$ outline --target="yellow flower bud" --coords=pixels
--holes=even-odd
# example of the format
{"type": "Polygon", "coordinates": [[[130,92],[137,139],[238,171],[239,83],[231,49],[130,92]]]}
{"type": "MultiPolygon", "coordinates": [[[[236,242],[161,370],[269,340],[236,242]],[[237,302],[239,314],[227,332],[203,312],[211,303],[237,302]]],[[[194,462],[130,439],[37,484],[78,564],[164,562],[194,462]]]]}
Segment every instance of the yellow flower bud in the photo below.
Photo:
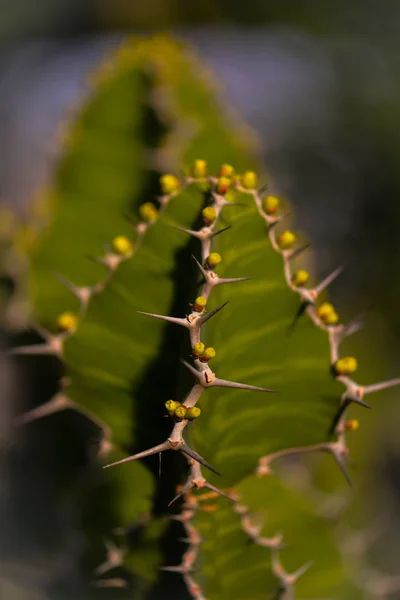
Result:
{"type": "Polygon", "coordinates": [[[204,353],[205,347],[204,343],[200,342],[199,342],[195,344],[194,345],[192,349],[192,355],[197,358],[201,356],[204,353]]]}
{"type": "Polygon", "coordinates": [[[219,172],[221,178],[222,177],[228,178],[233,176],[235,171],[233,166],[229,164],[224,164],[221,166],[220,173],[219,172]]]}
{"type": "Polygon", "coordinates": [[[160,177],[160,182],[161,190],[164,195],[169,195],[176,192],[180,189],[181,183],[179,179],[173,175],[167,174],[160,177]]]}
{"type": "Polygon", "coordinates": [[[335,312],[334,306],[330,303],[326,302],[322,304],[317,308],[317,313],[319,317],[323,320],[331,314],[335,312]]]}
{"type": "Polygon", "coordinates": [[[208,169],[207,166],[207,161],[203,160],[195,160],[192,166],[191,171],[192,176],[197,179],[203,178],[207,176],[208,169]]]}
{"type": "Polygon", "coordinates": [[[223,176],[218,179],[216,186],[216,189],[218,193],[218,194],[222,195],[226,194],[232,183],[231,179],[225,176],[223,176]]]}
{"type": "Polygon", "coordinates": [[[331,303],[326,302],[322,304],[317,308],[317,314],[322,321],[327,325],[332,325],[336,324],[339,320],[339,316],[336,311],[334,307],[331,303]]]}
{"type": "Polygon", "coordinates": [[[296,240],[296,237],[294,233],[289,230],[285,230],[285,231],[278,235],[276,241],[279,248],[283,250],[288,249],[292,247],[296,240]]]}
{"type": "Polygon", "coordinates": [[[349,375],[353,373],[357,370],[358,364],[356,358],[351,356],[349,356],[337,360],[334,364],[334,369],[337,375],[349,375]]]}
{"type": "Polygon", "coordinates": [[[277,197],[273,196],[267,196],[267,197],[263,199],[262,204],[263,209],[268,215],[272,215],[275,214],[280,203],[280,201],[277,197]]]}
{"type": "Polygon", "coordinates": [[[219,264],[222,260],[221,256],[217,253],[211,253],[207,258],[205,262],[207,267],[212,269],[213,268],[219,264]]]}
{"type": "Polygon", "coordinates": [[[174,413],[175,417],[181,420],[184,419],[186,414],[186,410],[187,410],[185,406],[181,405],[182,406],[177,407],[174,413]]]}
{"type": "Polygon", "coordinates": [[[153,222],[157,219],[158,215],[158,211],[156,207],[153,203],[150,202],[146,202],[139,207],[139,214],[142,220],[149,223],[153,222]]]}
{"type": "Polygon", "coordinates": [[[216,352],[214,348],[210,347],[208,349],[207,347],[199,358],[201,362],[208,362],[208,361],[216,356],[216,352]]]}
{"type": "Polygon", "coordinates": [[[202,296],[198,296],[200,297],[197,297],[194,303],[194,310],[197,312],[202,312],[206,306],[207,302],[206,298],[202,296]]]}
{"type": "Polygon", "coordinates": [[[308,272],[305,270],[300,269],[293,274],[292,277],[291,281],[294,286],[301,287],[305,285],[308,281],[310,276],[308,272]]]}
{"type": "Polygon", "coordinates": [[[208,206],[203,209],[202,213],[203,219],[206,225],[209,225],[215,221],[217,215],[216,210],[213,206],[208,206]]]}
{"type": "Polygon", "coordinates": [[[241,185],[246,189],[255,189],[257,185],[257,175],[255,172],[251,171],[247,171],[242,175],[241,180],[241,185]]]}
{"type": "Polygon", "coordinates": [[[339,315],[335,312],[337,311],[334,311],[328,315],[324,318],[324,321],[326,325],[333,325],[337,324],[339,320],[339,315]]]}
{"type": "Polygon", "coordinates": [[[359,421],[355,419],[344,422],[346,423],[345,424],[345,429],[349,430],[350,431],[354,431],[358,429],[359,427],[359,421]]]}
{"type": "Polygon", "coordinates": [[[114,238],[112,242],[113,249],[118,255],[126,257],[131,255],[133,251],[133,243],[126,237],[121,235],[114,238]]]}
{"type": "Polygon", "coordinates": [[[76,329],[78,322],[78,318],[76,314],[68,311],[63,313],[58,317],[57,322],[58,329],[61,331],[71,331],[76,329]]]}
{"type": "Polygon", "coordinates": [[[186,410],[186,417],[188,420],[192,420],[200,416],[201,412],[201,409],[197,407],[191,407],[186,410]]]}
{"type": "Polygon", "coordinates": [[[170,414],[172,415],[179,406],[181,406],[181,403],[177,401],[171,400],[167,400],[169,401],[165,402],[165,407],[170,414]]]}

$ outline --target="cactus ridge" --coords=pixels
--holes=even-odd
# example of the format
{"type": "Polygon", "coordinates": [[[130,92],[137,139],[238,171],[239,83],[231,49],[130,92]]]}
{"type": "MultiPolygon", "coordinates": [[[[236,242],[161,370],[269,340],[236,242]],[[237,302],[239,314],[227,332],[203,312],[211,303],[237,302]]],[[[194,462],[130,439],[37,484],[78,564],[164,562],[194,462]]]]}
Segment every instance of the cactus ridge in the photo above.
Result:
{"type": "MultiPolygon", "coordinates": [[[[76,300],[78,308],[58,315],[58,333],[35,324],[42,343],[10,349],[11,355],[53,354],[65,362],[71,373],[60,381],[60,390],[50,401],[18,416],[15,423],[22,425],[66,409],[77,410],[96,423],[103,433],[97,447],[99,460],[111,467],[170,450],[181,452],[190,467],[184,483],[178,487],[169,505],[182,498],[181,512],[170,517],[182,522],[188,546],[179,566],[166,566],[161,569],[181,574],[193,599],[204,600],[211,578],[218,579],[223,570],[216,559],[211,566],[220,569],[216,578],[207,563],[208,541],[203,522],[226,505],[250,544],[269,551],[272,575],[278,587],[277,598],[294,598],[296,581],[312,564],[306,563],[293,572],[285,571],[281,561],[286,541],[280,531],[267,536],[246,489],[251,476],[261,488],[272,472],[272,463],[288,455],[323,453],[331,455],[349,482],[347,434],[357,429],[359,422],[345,420],[352,403],[369,408],[365,396],[399,384],[400,378],[370,385],[360,385],[353,377],[357,364],[354,357],[340,356],[341,343],[363,326],[365,314],[357,315],[349,324],[342,324],[334,306],[321,300],[329,285],[342,273],[340,266],[316,285],[309,287],[310,274],[304,268],[294,269],[309,247],[289,226],[290,216],[279,196],[270,194],[269,187],[259,188],[255,171],[235,172],[246,146],[241,138],[232,137],[226,109],[222,111],[228,133],[223,141],[225,161],[218,174],[209,174],[207,161],[196,156],[207,156],[205,140],[218,139],[221,131],[213,120],[202,129],[202,116],[190,111],[194,102],[177,102],[176,91],[183,86],[180,73],[200,69],[196,61],[181,60],[175,46],[161,37],[136,44],[123,44],[87,82],[90,99],[85,101],[90,121],[93,116],[89,109],[99,92],[107,95],[110,83],[138,70],[146,108],[157,120],[157,139],[148,130],[141,152],[146,158],[136,171],[149,169],[153,175],[163,173],[157,186],[162,193],[152,201],[155,185],[145,184],[135,206],[128,190],[129,203],[118,186],[115,195],[119,202],[108,207],[115,190],[96,188],[100,201],[117,214],[134,212],[140,219],[128,217],[132,229],[110,238],[102,254],[96,252],[93,261],[105,270],[105,276],[96,279],[88,269],[80,271],[80,284],[58,273],[54,275],[76,300]],[[241,451],[245,456],[236,473],[226,475],[217,447],[230,426],[234,435],[246,400],[240,401],[241,391],[260,392],[260,409],[252,409],[258,418],[271,397],[279,404],[279,384],[267,362],[261,364],[268,388],[217,377],[213,367],[251,347],[253,334],[224,337],[224,321],[236,298],[261,291],[273,290],[276,283],[234,272],[234,276],[219,275],[228,261],[235,263],[235,231],[251,206],[261,226],[262,239],[251,238],[243,265],[249,262],[268,242],[282,261],[283,287],[297,295],[299,301],[292,321],[271,322],[266,313],[260,314],[259,333],[265,339],[276,329],[288,328],[288,336],[307,320],[327,336],[329,359],[325,375],[342,386],[342,394],[324,408],[324,423],[331,412],[330,431],[321,431],[313,437],[308,429],[304,439],[318,438],[315,443],[289,445],[289,433],[277,450],[274,440],[267,447],[273,451],[259,452],[253,465],[254,435],[237,446],[234,463],[241,451]],[[118,423],[107,395],[110,389],[116,396],[115,405],[127,396],[126,372],[100,374],[101,361],[90,371],[81,369],[79,362],[87,353],[85,327],[99,326],[101,309],[116,306],[104,300],[112,295],[138,313],[130,318],[147,325],[146,316],[187,330],[191,351],[191,362],[182,361],[195,382],[183,401],[161,399],[173,424],[170,434],[152,447],[130,456],[126,450],[131,440],[130,424],[118,423]],[[162,253],[173,255],[184,247],[185,234],[202,247],[192,261],[203,281],[184,317],[154,312],[154,298],[162,287],[155,285],[171,266],[162,253]],[[226,401],[224,396],[212,404],[208,397],[201,413],[197,403],[209,387],[240,397],[238,408],[216,414],[226,428],[216,427],[215,407],[226,401]],[[145,270],[151,271],[153,292],[146,297],[153,306],[137,306],[127,282],[133,287],[145,270]],[[227,286],[233,300],[228,306],[225,295],[215,308],[213,302],[227,286]],[[224,487],[213,477],[220,470],[232,485],[224,487]],[[157,236],[170,236],[167,250],[153,241],[157,236]],[[215,430],[210,442],[196,447],[205,439],[208,425],[215,430]],[[191,163],[191,167],[177,177],[178,165],[191,163]],[[90,378],[88,402],[81,381],[90,378]],[[230,241],[229,253],[222,250],[224,239],[230,241]],[[106,391],[94,405],[102,385],[106,391]],[[207,455],[215,444],[214,457],[207,455]],[[83,345],[77,353],[73,343],[83,345]],[[192,424],[197,418],[203,429],[192,424]],[[251,474],[245,471],[251,462],[251,474]]],[[[95,569],[95,587],[124,587],[126,581],[111,576],[110,569],[129,563],[127,546],[106,540],[106,560],[95,569]]],[[[64,129],[64,149],[72,152],[86,125],[81,118],[69,133],[64,129]]],[[[150,351],[140,339],[125,347],[144,363],[150,351]]],[[[48,296],[38,302],[41,321],[54,322],[48,296]]],[[[94,221],[83,247],[92,249],[100,236],[94,221]]],[[[118,111],[105,111],[106,124],[123,128],[118,111]]],[[[236,379],[245,380],[260,371],[257,363],[252,371],[243,369],[236,379]]],[[[105,338],[124,345],[123,328],[105,338]]],[[[76,261],[83,246],[71,245],[72,261],[76,261]]],[[[81,199],[75,188],[73,195],[67,184],[70,203],[81,199]]],[[[146,490],[141,512],[148,506],[151,491],[146,490]]],[[[60,174],[62,187],[67,179],[65,164],[60,174]]],[[[204,91],[199,88],[195,91],[204,103],[204,91]]],[[[106,473],[121,473],[124,469],[113,468],[106,473]]],[[[209,162],[215,168],[216,161],[217,151],[209,162]]],[[[266,570],[267,560],[263,555],[261,568],[266,570]]],[[[86,201],[88,190],[78,190],[86,201]]],[[[44,275],[37,285],[40,294],[44,275]]],[[[96,195],[90,188],[89,201],[96,195]]],[[[309,421],[309,429],[319,421],[309,421]]],[[[162,304],[169,305],[169,296],[162,304]]]]}
{"type": "MultiPolygon", "coordinates": [[[[195,379],[193,387],[177,410],[181,409],[182,415],[173,416],[174,423],[171,433],[165,441],[149,449],[106,465],[106,468],[169,450],[180,451],[188,461],[189,473],[186,481],[171,501],[170,505],[183,496],[184,501],[179,519],[185,528],[188,547],[179,566],[162,568],[166,570],[182,574],[191,596],[197,600],[206,599],[193,574],[201,544],[201,537],[193,522],[196,512],[206,500],[221,496],[231,501],[233,511],[239,515],[242,528],[254,544],[270,549],[273,573],[279,582],[280,598],[293,593],[294,582],[312,565],[308,562],[291,575],[285,571],[280,561],[279,551],[283,548],[283,537],[280,533],[270,538],[260,535],[262,525],[253,523],[250,509],[240,503],[240,497],[235,489],[227,490],[219,489],[202,474],[201,466],[216,473],[213,467],[184,441],[183,433],[190,420],[186,416],[186,411],[194,408],[205,390],[212,387],[221,387],[269,392],[274,390],[225,380],[216,376],[209,364],[216,353],[213,348],[208,348],[193,357],[193,365],[183,361],[195,379]],[[191,493],[194,489],[209,491],[196,496],[191,493]],[[202,360],[207,350],[210,356],[202,360]]],[[[208,176],[197,179],[187,175],[176,189],[160,198],[160,218],[167,204],[185,188],[193,184],[208,184],[211,194],[214,219],[195,230],[176,228],[201,241],[201,260],[194,258],[197,267],[204,280],[198,297],[202,297],[204,308],[193,305],[193,310],[183,318],[142,312],[147,316],[179,325],[188,330],[191,348],[201,345],[202,327],[223,309],[223,305],[209,312],[205,308],[215,286],[249,281],[248,277],[222,278],[214,271],[223,257],[213,258],[212,241],[220,231],[216,229],[222,210],[229,210],[235,203],[226,198],[226,192],[218,193],[218,177],[208,176]]],[[[286,217],[271,215],[264,211],[262,197],[256,189],[249,189],[236,182],[232,185],[237,191],[252,196],[259,214],[264,221],[271,245],[282,257],[284,275],[287,286],[298,295],[304,313],[316,327],[327,333],[332,369],[341,360],[340,345],[346,337],[356,332],[363,325],[363,318],[358,317],[347,325],[326,323],[326,312],[318,312],[318,301],[321,294],[341,273],[340,267],[311,289],[293,283],[292,262],[304,251],[304,247],[296,249],[294,233],[280,244],[276,226],[286,217]]],[[[346,466],[349,452],[346,439],[346,411],[353,402],[368,407],[363,399],[368,394],[400,384],[400,378],[362,387],[342,369],[335,369],[332,374],[344,387],[332,430],[335,439],[308,446],[288,448],[260,457],[255,471],[258,477],[271,474],[271,463],[284,455],[320,452],[329,453],[335,460],[346,478],[350,482],[346,466]]],[[[66,280],[62,281],[80,302],[79,319],[83,319],[92,295],[103,291],[122,263],[133,260],[153,220],[136,225],[136,239],[128,253],[108,249],[103,256],[95,259],[106,267],[106,277],[91,288],[78,288],[66,280]]],[[[42,344],[11,349],[11,354],[27,354],[50,353],[62,358],[64,343],[77,332],[79,325],[55,334],[37,327],[44,340],[42,344]]],[[[69,407],[82,410],[80,406],[68,400],[67,381],[62,391],[47,404],[22,415],[17,420],[21,424],[69,407]]],[[[99,453],[105,456],[112,445],[111,432],[106,423],[101,423],[104,434],[99,453]]],[[[207,511],[213,510],[213,505],[209,505],[207,511]]],[[[123,555],[118,554],[119,560],[123,561],[123,555]]],[[[85,412],[98,423],[98,419],[85,412]]],[[[99,566],[97,574],[104,570],[99,566]]]]}

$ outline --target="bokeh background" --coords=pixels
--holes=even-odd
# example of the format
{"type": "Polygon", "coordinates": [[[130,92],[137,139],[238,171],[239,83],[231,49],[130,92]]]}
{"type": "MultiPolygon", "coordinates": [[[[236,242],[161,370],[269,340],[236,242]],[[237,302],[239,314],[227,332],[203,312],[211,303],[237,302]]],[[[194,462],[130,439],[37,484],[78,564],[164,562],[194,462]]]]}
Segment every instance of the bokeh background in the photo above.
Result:
{"type": "MultiPolygon", "coordinates": [[[[191,44],[221,82],[224,97],[257,132],[266,166],[277,186],[295,206],[299,225],[308,235],[315,249],[318,272],[323,276],[342,263],[346,269],[334,285],[332,296],[343,315],[351,316],[369,306],[368,330],[360,335],[355,346],[365,360],[365,368],[376,369],[382,377],[400,375],[399,347],[400,337],[400,4],[395,0],[314,0],[269,2],[265,0],[203,0],[199,3],[180,0],[35,0],[0,1],[0,201],[24,215],[33,195],[50,175],[58,150],[55,134],[67,111],[82,94],[86,73],[98,63],[106,49],[114,46],[129,33],[170,32],[191,44]]],[[[17,464],[3,461],[5,475],[0,485],[0,568],[5,576],[0,588],[4,598],[26,597],[17,584],[20,577],[42,592],[57,596],[69,581],[70,591],[80,588],[75,555],[80,542],[77,524],[78,499],[67,497],[60,503],[55,482],[60,463],[53,463],[46,454],[58,433],[38,432],[24,440],[17,464]]],[[[400,465],[399,442],[400,393],[392,392],[374,404],[374,411],[360,415],[364,429],[354,443],[357,472],[353,475],[364,479],[354,513],[365,507],[365,538],[384,514],[385,522],[371,544],[374,568],[400,575],[394,556],[399,548],[400,465]]],[[[8,446],[7,416],[21,391],[13,382],[19,375],[3,365],[0,435],[8,446]]],[[[162,597],[185,597],[184,590],[166,582],[162,597]]],[[[308,485],[299,468],[292,475],[298,485],[308,485]]],[[[389,595],[370,597],[400,598],[400,584],[389,595]]],[[[362,551],[370,547],[364,538],[359,539],[362,551]]],[[[40,373],[28,373],[27,378],[39,377],[40,373]]]]}

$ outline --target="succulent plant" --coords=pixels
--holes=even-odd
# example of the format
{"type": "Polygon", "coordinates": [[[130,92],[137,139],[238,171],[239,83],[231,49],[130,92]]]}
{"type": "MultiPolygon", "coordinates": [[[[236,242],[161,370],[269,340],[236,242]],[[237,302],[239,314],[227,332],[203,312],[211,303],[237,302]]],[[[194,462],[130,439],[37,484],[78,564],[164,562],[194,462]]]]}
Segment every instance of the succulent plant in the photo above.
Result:
{"type": "MultiPolygon", "coordinates": [[[[163,568],[182,574],[192,598],[214,600],[267,597],[273,591],[277,598],[293,598],[296,580],[304,574],[303,596],[339,593],[346,584],[346,575],[327,528],[302,497],[271,475],[279,457],[321,452],[331,456],[349,481],[347,432],[357,430],[356,421],[346,421],[347,408],[354,403],[366,407],[365,395],[400,383],[398,379],[364,387],[351,377],[358,366],[355,357],[341,355],[341,343],[362,326],[362,315],[343,325],[335,308],[324,297],[327,287],[340,275],[341,267],[316,284],[308,261],[308,244],[289,228],[286,201],[261,186],[253,151],[214,99],[198,64],[171,42],[160,38],[129,42],[107,60],[93,78],[91,94],[67,138],[67,144],[49,194],[53,206],[40,243],[30,257],[31,298],[43,343],[11,349],[13,354],[53,354],[65,363],[68,377],[61,380],[58,393],[50,400],[19,416],[20,425],[65,409],[78,410],[97,425],[96,456],[110,482],[117,525],[123,529],[143,518],[160,532],[159,522],[148,518],[158,465],[137,460],[173,450],[187,460],[188,472],[169,504],[183,498],[180,512],[173,515],[185,528],[188,547],[179,565],[163,568]],[[289,550],[283,547],[294,531],[289,550]],[[156,420],[166,412],[170,421],[156,420]]],[[[149,580],[156,575],[135,555],[111,544],[106,562],[97,571],[97,583],[106,581],[113,557],[149,580]]],[[[153,545],[146,559],[156,561],[153,545]]]]}

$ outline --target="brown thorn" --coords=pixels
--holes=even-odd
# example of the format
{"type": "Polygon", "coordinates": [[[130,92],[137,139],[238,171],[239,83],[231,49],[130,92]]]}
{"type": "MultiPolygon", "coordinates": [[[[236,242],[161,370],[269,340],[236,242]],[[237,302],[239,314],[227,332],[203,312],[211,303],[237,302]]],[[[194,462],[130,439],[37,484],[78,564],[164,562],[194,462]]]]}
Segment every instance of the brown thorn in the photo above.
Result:
{"type": "Polygon", "coordinates": [[[179,448],[180,451],[186,455],[192,458],[211,471],[220,476],[222,475],[217,471],[198,454],[193,450],[186,444],[182,443],[179,448]]]}
{"type": "Polygon", "coordinates": [[[200,327],[226,306],[229,302],[230,301],[226,301],[225,303],[210,312],[207,313],[200,318],[197,322],[198,323],[200,327]]]}
{"type": "Polygon", "coordinates": [[[186,367],[195,377],[202,385],[203,380],[202,376],[202,372],[199,371],[194,367],[186,361],[183,359],[181,359],[181,361],[186,367]]]}
{"type": "Polygon", "coordinates": [[[182,496],[190,489],[194,486],[194,483],[190,480],[185,484],[180,492],[169,502],[167,506],[169,507],[182,496]]]}
{"type": "Polygon", "coordinates": [[[204,485],[204,487],[205,487],[230,500],[234,502],[235,500],[234,498],[226,493],[219,489],[215,486],[206,481],[204,485]]]}
{"type": "Polygon", "coordinates": [[[370,307],[365,310],[361,312],[357,315],[347,324],[343,326],[341,333],[342,337],[346,337],[351,335],[361,329],[364,325],[365,320],[367,313],[371,307],[370,307]]]}
{"type": "Polygon", "coordinates": [[[201,239],[201,236],[198,231],[196,231],[188,229],[178,226],[170,224],[167,224],[171,227],[179,231],[183,232],[196,238],[201,239]]]}
{"type": "Polygon", "coordinates": [[[153,455],[160,452],[171,449],[171,447],[168,441],[167,441],[152,448],[147,450],[125,458],[110,464],[103,466],[104,469],[108,468],[128,462],[149,456],[153,455]]]}
{"type": "Polygon", "coordinates": [[[30,345],[11,348],[7,350],[7,354],[14,355],[45,355],[49,354],[58,356],[57,350],[50,344],[37,344],[35,345],[30,345]]]}
{"type": "Polygon", "coordinates": [[[371,406],[362,400],[358,398],[346,396],[343,401],[338,410],[334,418],[331,426],[328,432],[332,435],[334,432],[343,415],[349,406],[353,403],[357,404],[371,410],[371,406]]]}
{"type": "Polygon", "coordinates": [[[291,215],[293,211],[290,211],[281,216],[276,218],[276,220],[269,224],[269,228],[270,230],[276,226],[278,224],[285,220],[291,215]]]}
{"type": "Polygon", "coordinates": [[[186,327],[188,327],[188,323],[186,319],[161,315],[156,314],[152,313],[148,313],[143,311],[137,311],[138,313],[143,315],[152,317],[161,320],[180,325],[186,327]]]}
{"type": "Polygon", "coordinates": [[[223,284],[236,283],[244,281],[246,281],[254,279],[255,278],[249,277],[240,277],[238,278],[218,278],[217,283],[218,284],[223,284]]]}
{"type": "Polygon", "coordinates": [[[233,225],[229,225],[217,231],[211,233],[209,237],[212,238],[213,238],[226,231],[233,227],[231,226],[233,225]]]}
{"type": "Polygon", "coordinates": [[[400,378],[397,378],[393,379],[382,382],[376,384],[372,384],[365,386],[363,386],[364,392],[366,394],[372,393],[393,387],[399,385],[400,385],[400,378]]]}
{"type": "Polygon", "coordinates": [[[345,478],[349,485],[350,486],[352,485],[350,477],[345,464],[344,455],[340,450],[331,447],[330,452],[331,450],[332,455],[336,461],[345,478]]]}
{"type": "Polygon", "coordinates": [[[298,249],[294,250],[288,257],[289,262],[290,261],[293,260],[303,253],[306,250],[310,247],[310,243],[308,243],[298,249]]]}
{"type": "Polygon", "coordinates": [[[192,257],[199,269],[205,280],[207,280],[209,275],[207,271],[205,269],[193,254],[192,253],[192,257]]]}
{"type": "Polygon", "coordinates": [[[69,399],[62,395],[57,395],[49,401],[14,418],[14,424],[17,426],[25,425],[37,419],[48,416],[69,408],[73,408],[73,403],[69,399]]]}
{"type": "Polygon", "coordinates": [[[314,288],[314,290],[317,296],[333,282],[342,272],[344,267],[342,266],[341,266],[336,269],[314,288]]]}
{"type": "Polygon", "coordinates": [[[265,388],[262,387],[239,383],[225,380],[215,377],[209,386],[221,387],[234,388],[247,390],[252,391],[256,391],[274,393],[278,393],[274,390],[265,388]]]}

